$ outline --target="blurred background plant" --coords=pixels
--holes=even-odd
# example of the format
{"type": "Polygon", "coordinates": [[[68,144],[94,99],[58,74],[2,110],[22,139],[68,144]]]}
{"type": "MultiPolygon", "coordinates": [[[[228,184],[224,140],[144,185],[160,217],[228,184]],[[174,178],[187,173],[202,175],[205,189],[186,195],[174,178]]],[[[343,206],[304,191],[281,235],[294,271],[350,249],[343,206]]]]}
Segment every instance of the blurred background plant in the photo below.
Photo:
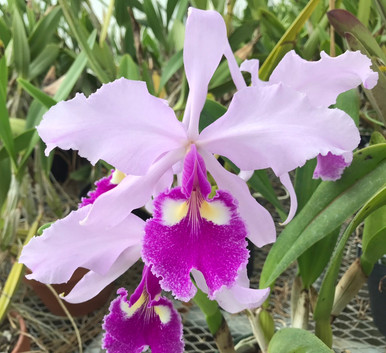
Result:
{"type": "MultiPolygon", "coordinates": [[[[357,153],[353,163],[340,182],[333,184],[311,179],[316,161],[310,161],[293,175],[299,203],[298,216],[283,231],[269,255],[261,277],[261,286],[272,285],[278,276],[294,261],[298,260],[298,273],[293,286],[293,326],[306,330],[310,310],[314,313],[317,335],[330,347],[332,343],[330,316],[340,313],[332,307],[335,287],[342,252],[351,233],[366,218],[361,263],[364,274],[360,279],[362,284],[379,258],[385,253],[385,224],[379,221],[385,213],[385,194],[382,190],[386,179],[385,164],[386,82],[385,73],[385,36],[386,0],[288,0],[284,1],[252,0],[180,0],[69,0],[10,0],[0,2],[0,245],[4,261],[17,256],[23,244],[36,233],[38,226],[66,215],[90,189],[94,182],[112,169],[103,160],[92,166],[73,151],[54,151],[46,158],[43,145],[35,129],[45,112],[58,101],[70,99],[79,91],[88,95],[105,83],[120,77],[146,81],[150,93],[168,100],[178,116],[182,115],[188,91],[183,69],[182,51],[188,6],[204,9],[215,9],[224,16],[232,49],[239,63],[250,58],[260,59],[260,78],[266,80],[285,53],[294,48],[306,60],[317,60],[322,49],[331,55],[338,55],[347,49],[360,50],[373,60],[373,68],[380,73],[379,85],[371,91],[357,89],[341,94],[335,106],[345,110],[359,126],[362,137],[361,148],[367,146],[372,135],[372,146],[357,153]],[[319,295],[313,285],[327,268],[319,295]],[[342,235],[341,228],[361,208],[342,235]],[[300,315],[295,308],[307,308],[300,315]],[[337,213],[341,215],[332,222],[332,215],[337,213]]],[[[235,90],[225,60],[219,66],[209,85],[209,92],[200,123],[200,130],[223,114],[235,90]]],[[[277,213],[279,221],[286,218],[287,202],[276,179],[268,171],[256,171],[248,182],[259,201],[277,213]]],[[[286,352],[275,337],[268,346],[273,333],[268,302],[257,318],[252,314],[252,319],[264,332],[259,342],[262,349],[277,353],[286,352]]],[[[4,319],[23,272],[23,266],[15,263],[6,283],[2,285],[0,304],[0,322],[4,319]]],[[[287,338],[299,335],[299,331],[289,331],[281,336],[287,338]]],[[[224,160],[225,165],[235,172],[239,172],[230,161],[224,160]]],[[[315,338],[305,334],[312,348],[315,338]]]]}

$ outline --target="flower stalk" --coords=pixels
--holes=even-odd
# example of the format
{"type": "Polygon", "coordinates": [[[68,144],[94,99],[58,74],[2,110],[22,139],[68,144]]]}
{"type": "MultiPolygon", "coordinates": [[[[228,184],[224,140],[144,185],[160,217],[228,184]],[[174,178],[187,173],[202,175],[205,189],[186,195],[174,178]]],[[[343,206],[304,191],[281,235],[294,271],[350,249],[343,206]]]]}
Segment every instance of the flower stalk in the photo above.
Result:
{"type": "Polygon", "coordinates": [[[197,288],[197,292],[193,300],[199,307],[204,314],[210,331],[213,336],[218,349],[220,353],[235,353],[235,350],[233,341],[228,325],[221,312],[216,301],[211,301],[204,292],[197,288]]]}

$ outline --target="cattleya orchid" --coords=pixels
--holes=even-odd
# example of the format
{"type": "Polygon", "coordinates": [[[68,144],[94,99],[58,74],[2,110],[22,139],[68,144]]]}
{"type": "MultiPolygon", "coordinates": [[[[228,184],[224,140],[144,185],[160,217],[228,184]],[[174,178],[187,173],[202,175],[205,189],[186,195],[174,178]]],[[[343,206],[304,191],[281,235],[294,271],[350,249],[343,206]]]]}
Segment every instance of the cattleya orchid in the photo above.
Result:
{"type": "Polygon", "coordinates": [[[183,334],[181,319],[170,300],[161,297],[161,288],[157,279],[151,272],[149,268],[145,266],[143,272],[141,282],[128,301],[128,293],[123,287],[118,290],[119,297],[114,300],[110,306],[110,314],[105,316],[103,327],[106,332],[103,341],[103,347],[107,352],[122,353],[131,352],[138,353],[150,346],[152,352],[157,353],[178,353],[183,351],[182,332],[183,334]]]}
{"type": "MultiPolygon", "coordinates": [[[[121,340],[121,331],[114,333],[112,326],[129,327],[147,310],[157,305],[150,289],[144,285],[151,273],[159,279],[160,288],[171,291],[176,298],[186,301],[195,296],[196,288],[191,281],[191,273],[198,286],[227,310],[233,312],[259,306],[268,297],[269,289],[250,289],[245,267],[249,255],[246,246],[246,237],[259,247],[275,241],[275,230],[272,217],[251,195],[245,181],[240,177],[224,169],[214,155],[227,157],[243,171],[271,168],[291,194],[291,206],[287,223],[296,213],[296,196],[288,173],[313,158],[319,157],[315,176],[335,180],[350,162],[353,150],[359,144],[359,133],[352,119],[341,110],[328,108],[340,93],[363,83],[367,89],[376,85],[377,75],[370,69],[371,61],[358,52],[348,52],[336,59],[323,54],[319,62],[307,63],[292,52],[288,53],[274,71],[269,82],[260,82],[257,76],[258,63],[254,61],[245,62],[239,69],[227,39],[225,23],[218,12],[191,9],[187,20],[184,48],[184,66],[190,90],[182,123],[178,120],[166,101],[150,95],[144,82],[119,79],[103,86],[88,98],[81,94],[69,101],[59,103],[48,111],[38,128],[39,135],[47,145],[46,154],[56,147],[77,150],[93,164],[102,159],[117,168],[111,178],[99,183],[96,191],[83,201],[80,208],[44,231],[43,236],[32,239],[23,251],[20,261],[32,269],[31,278],[48,283],[66,282],[78,266],[91,270],[64,299],[74,303],[88,300],[124,272],[141,257],[145,263],[145,276],[138,290],[147,292],[148,301],[138,304],[138,295],[134,294],[127,303],[127,292],[121,290],[105,322],[106,336],[105,345],[121,340]],[[237,89],[226,113],[202,131],[198,130],[200,114],[206,99],[209,82],[224,55],[227,60],[231,75],[237,89]],[[145,223],[130,212],[144,206],[154,196],[152,219],[145,223]],[[247,87],[240,70],[252,72],[252,86],[247,87]],[[212,176],[218,188],[212,199],[207,173],[212,176]],[[174,173],[178,176],[179,186],[172,188],[174,173]],[[121,306],[126,307],[126,322],[121,306]]],[[[119,348],[112,348],[109,352],[119,352],[119,348]]],[[[144,338],[142,344],[152,344],[144,338]]],[[[172,308],[165,304],[174,316],[172,308]]]]}

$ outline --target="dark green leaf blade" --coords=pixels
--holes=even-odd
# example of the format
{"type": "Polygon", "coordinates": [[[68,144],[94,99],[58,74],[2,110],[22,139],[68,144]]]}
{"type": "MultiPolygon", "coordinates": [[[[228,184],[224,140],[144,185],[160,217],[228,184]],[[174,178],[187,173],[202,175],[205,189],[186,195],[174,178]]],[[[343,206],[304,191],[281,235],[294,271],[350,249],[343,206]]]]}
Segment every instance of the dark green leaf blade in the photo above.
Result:
{"type": "Polygon", "coordinates": [[[354,154],[352,165],[345,172],[342,178],[335,182],[322,182],[305,207],[283,231],[269,253],[262,271],[260,282],[262,288],[268,287],[286,268],[310,247],[335,229],[362,206],[384,183],[386,178],[386,144],[380,144],[366,148],[354,154]]]}
{"type": "Polygon", "coordinates": [[[268,348],[268,353],[333,353],[333,351],[329,348],[320,340],[314,335],[311,332],[297,328],[283,328],[275,333],[270,342],[268,348]]]}

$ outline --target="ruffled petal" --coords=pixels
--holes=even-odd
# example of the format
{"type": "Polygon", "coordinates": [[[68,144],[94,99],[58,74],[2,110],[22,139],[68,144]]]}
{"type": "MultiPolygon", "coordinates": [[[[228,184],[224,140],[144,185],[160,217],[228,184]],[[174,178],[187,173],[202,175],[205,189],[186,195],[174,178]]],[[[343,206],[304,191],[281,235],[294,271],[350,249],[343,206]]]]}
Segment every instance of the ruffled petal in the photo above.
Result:
{"type": "Polygon", "coordinates": [[[142,207],[150,200],[155,188],[160,180],[176,162],[182,159],[185,153],[185,149],[183,148],[178,150],[170,152],[161,158],[151,166],[148,172],[145,176],[128,176],[124,179],[112,190],[100,196],[94,203],[89,213],[82,223],[87,224],[94,224],[103,229],[109,229],[120,222],[134,209],[142,207]]]}
{"type": "Polygon", "coordinates": [[[226,27],[223,19],[219,13],[214,11],[205,11],[193,8],[190,8],[186,26],[184,49],[183,55],[186,75],[190,90],[184,118],[184,122],[188,128],[189,137],[194,137],[198,132],[198,122],[200,114],[205,102],[209,83],[224,53],[227,43],[227,36],[226,27]]]}
{"type": "Polygon", "coordinates": [[[107,272],[102,275],[92,271],[88,272],[75,286],[67,296],[63,297],[64,300],[71,303],[80,303],[88,300],[94,297],[108,285],[120,276],[139,260],[142,246],[140,245],[135,245],[124,250],[107,272]]]}
{"type": "Polygon", "coordinates": [[[103,341],[103,348],[107,350],[107,353],[125,353],[129,352],[138,353],[142,352],[149,345],[153,353],[182,353],[184,346],[182,339],[182,325],[180,316],[168,299],[161,298],[157,301],[153,301],[150,308],[146,308],[145,303],[135,311],[131,310],[127,296],[127,291],[123,288],[118,290],[119,297],[112,302],[110,306],[110,313],[104,317],[104,321],[103,328],[106,332],[103,341]]]}
{"type": "Polygon", "coordinates": [[[180,147],[186,143],[186,133],[181,123],[177,120],[173,111],[165,101],[149,94],[145,82],[129,80],[122,78],[111,83],[103,85],[98,91],[87,98],[82,94],[77,94],[74,99],[64,102],[60,102],[47,112],[38,128],[39,135],[47,145],[46,155],[55,147],[78,150],[80,155],[86,158],[94,165],[101,158],[126,174],[137,175],[144,175],[152,163],[164,153],[180,147]]]}
{"type": "Polygon", "coordinates": [[[273,220],[269,212],[256,201],[251,194],[244,180],[236,175],[229,172],[224,169],[214,156],[204,150],[199,150],[199,152],[203,157],[208,170],[215,180],[219,188],[230,192],[235,197],[238,202],[238,206],[239,214],[246,224],[248,232],[248,237],[256,246],[260,247],[273,242],[276,240],[276,232],[273,220]]]}
{"type": "Polygon", "coordinates": [[[313,178],[315,179],[320,178],[325,181],[334,181],[340,178],[343,173],[344,169],[350,165],[352,161],[353,155],[351,151],[341,156],[334,155],[329,152],[326,156],[320,155],[317,156],[317,165],[314,171],[313,178]]]}
{"type": "Polygon", "coordinates": [[[356,148],[360,140],[359,133],[353,121],[347,114],[340,110],[313,106],[305,95],[280,84],[274,84],[269,86],[259,86],[249,87],[236,93],[227,111],[224,115],[202,131],[196,145],[211,152],[228,157],[242,170],[252,170],[270,168],[279,176],[304,164],[306,160],[314,158],[319,154],[325,155],[330,152],[336,155],[341,155],[356,148]]]}
{"type": "MultiPolygon", "coordinates": [[[[246,269],[243,269],[240,273],[234,285],[229,288],[224,288],[217,292],[214,298],[223,309],[232,314],[240,312],[247,309],[254,309],[262,305],[268,297],[270,292],[270,288],[262,289],[255,289],[249,288],[249,281],[246,269]]],[[[206,284],[205,279],[199,271],[195,271],[193,272],[194,279],[197,285],[204,293],[208,293],[208,288],[206,284]]]]}
{"type": "Polygon", "coordinates": [[[152,266],[152,271],[156,276],[161,277],[160,284],[164,290],[171,291],[176,298],[187,302],[194,296],[196,289],[191,282],[190,273],[194,267],[203,273],[209,288],[209,296],[212,297],[223,286],[231,286],[236,279],[239,268],[245,265],[249,255],[245,238],[247,234],[244,223],[237,214],[237,207],[231,195],[223,191],[219,190],[214,198],[204,202],[198,206],[194,206],[188,210],[186,205],[187,199],[181,188],[175,188],[168,193],[162,194],[156,199],[154,205],[155,211],[152,219],[146,223],[142,257],[147,266],[152,266]]]}
{"type": "Polygon", "coordinates": [[[303,59],[292,50],[286,54],[277,66],[270,77],[269,83],[282,83],[301,92],[305,93],[311,101],[313,105],[327,107],[336,102],[337,96],[341,93],[356,87],[363,83],[365,88],[370,89],[376,85],[378,78],[378,73],[372,71],[370,67],[372,64],[370,59],[358,51],[354,52],[348,51],[341,55],[336,57],[331,57],[324,52],[321,52],[321,60],[314,62],[310,62],[303,59]]]}
{"type": "MultiPolygon", "coordinates": [[[[127,248],[141,243],[143,235],[144,222],[139,218],[131,214],[114,227],[107,231],[102,228],[97,224],[91,225],[83,225],[79,223],[89,212],[91,206],[86,206],[78,210],[71,212],[68,216],[56,222],[46,229],[41,236],[34,237],[24,248],[20,257],[19,262],[24,264],[31,269],[32,273],[26,277],[45,283],[63,283],[68,281],[75,270],[79,267],[83,267],[103,275],[107,273],[120,254],[127,248]]],[[[108,218],[108,209],[103,216],[108,218]]]]}

